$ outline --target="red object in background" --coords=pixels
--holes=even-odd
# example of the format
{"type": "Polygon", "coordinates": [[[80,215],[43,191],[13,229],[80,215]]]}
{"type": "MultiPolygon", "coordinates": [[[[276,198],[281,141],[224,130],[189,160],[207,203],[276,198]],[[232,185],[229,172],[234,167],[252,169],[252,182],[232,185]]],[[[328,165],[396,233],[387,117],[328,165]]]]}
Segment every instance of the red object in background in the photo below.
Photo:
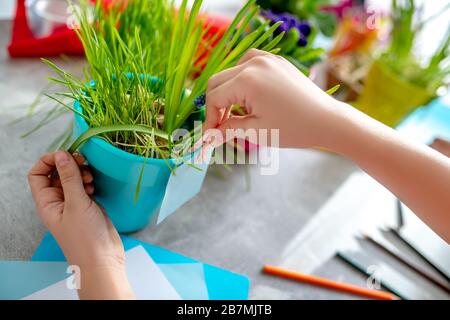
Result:
{"type": "Polygon", "coordinates": [[[325,5],[321,7],[321,11],[329,13],[334,13],[339,19],[343,19],[345,16],[347,10],[352,9],[354,5],[354,1],[352,0],[342,0],[336,4],[330,5],[325,5]]]}
{"type": "Polygon", "coordinates": [[[212,50],[221,40],[232,21],[230,18],[217,15],[213,15],[205,15],[200,18],[204,20],[203,23],[203,28],[207,31],[199,45],[197,53],[198,57],[195,63],[195,67],[197,67],[199,71],[194,75],[194,79],[195,78],[200,75],[201,71],[205,68],[211,54],[212,50]]]}
{"type": "MultiPolygon", "coordinates": [[[[9,56],[14,58],[21,57],[41,57],[56,56],[64,54],[69,55],[75,55],[79,56],[84,55],[84,49],[75,32],[67,27],[62,27],[50,35],[42,38],[36,38],[33,34],[29,26],[26,13],[25,0],[18,0],[17,3],[16,15],[13,24],[11,41],[8,47],[9,56]]],[[[219,40],[231,22],[231,18],[223,17],[216,15],[208,15],[205,19],[205,24],[210,28],[204,39],[210,38],[215,34],[219,33],[219,40]]],[[[204,56],[207,56],[207,51],[204,56]]]]}
{"type": "Polygon", "coordinates": [[[13,24],[11,41],[8,47],[8,52],[11,57],[34,57],[55,56],[63,54],[72,55],[84,55],[84,51],[82,45],[74,31],[66,27],[62,27],[49,36],[40,38],[36,38],[29,27],[26,13],[25,0],[18,0],[17,3],[16,15],[13,24]]]}

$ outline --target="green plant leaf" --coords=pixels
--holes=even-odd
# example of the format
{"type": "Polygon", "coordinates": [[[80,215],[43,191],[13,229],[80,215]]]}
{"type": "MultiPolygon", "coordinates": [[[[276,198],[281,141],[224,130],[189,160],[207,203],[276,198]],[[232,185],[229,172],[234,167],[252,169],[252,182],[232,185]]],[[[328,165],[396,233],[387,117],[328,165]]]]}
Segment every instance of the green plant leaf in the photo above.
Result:
{"type": "Polygon", "coordinates": [[[340,88],[341,85],[339,84],[337,85],[336,85],[326,91],[326,92],[328,95],[332,95],[337,92],[340,88]]]}
{"type": "Polygon", "coordinates": [[[138,132],[145,133],[151,135],[157,136],[165,140],[169,140],[169,135],[163,131],[148,127],[140,125],[110,125],[112,126],[107,126],[91,128],[78,137],[68,150],[70,153],[74,153],[76,151],[87,141],[92,138],[106,133],[117,132],[126,132],[124,131],[133,132],[138,132]]]}

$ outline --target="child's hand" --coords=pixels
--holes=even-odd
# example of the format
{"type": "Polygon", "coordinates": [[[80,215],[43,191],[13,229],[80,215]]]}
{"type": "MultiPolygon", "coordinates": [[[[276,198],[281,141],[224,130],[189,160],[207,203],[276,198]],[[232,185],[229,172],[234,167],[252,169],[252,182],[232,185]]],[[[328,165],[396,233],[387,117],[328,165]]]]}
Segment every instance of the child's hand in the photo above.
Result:
{"type": "MultiPolygon", "coordinates": [[[[205,135],[203,139],[216,146],[224,141],[214,141],[217,137],[216,132],[206,132],[213,127],[219,129],[224,140],[232,140],[237,133],[236,129],[257,129],[257,132],[247,132],[246,137],[258,135],[258,129],[279,129],[280,147],[323,147],[342,155],[353,161],[394,193],[423,220],[446,240],[450,242],[450,203],[448,195],[450,188],[450,166],[449,159],[436,152],[432,152],[428,147],[421,146],[399,136],[397,132],[362,113],[351,106],[336,100],[321,90],[284,58],[256,50],[250,50],[235,67],[211,77],[206,95],[207,117],[204,127],[205,135]],[[239,105],[247,110],[248,115],[229,118],[232,104],[239,105]],[[231,134],[226,135],[228,129],[232,129],[231,134]]],[[[240,136],[244,132],[240,130],[238,138],[245,138],[240,136]]],[[[272,136],[269,144],[273,145],[272,136]]],[[[257,141],[260,145],[264,141],[257,141]]],[[[441,143],[440,150],[444,149],[441,143]]]]}
{"type": "Polygon", "coordinates": [[[207,137],[207,130],[213,128],[220,129],[225,140],[227,129],[280,129],[280,147],[303,147],[324,146],[322,139],[338,122],[333,120],[333,116],[339,107],[335,100],[325,93],[284,58],[254,49],[248,52],[239,62],[236,67],[226,70],[212,77],[209,82],[206,98],[207,112],[207,117],[204,128],[207,137]],[[248,115],[243,117],[230,117],[230,107],[234,103],[246,108],[248,115]]]}
{"type": "Polygon", "coordinates": [[[40,218],[56,239],[68,260],[69,264],[79,266],[81,271],[81,284],[87,289],[79,291],[81,297],[84,292],[84,298],[112,298],[120,296],[113,294],[122,292],[120,287],[125,287],[128,293],[127,283],[120,286],[112,285],[118,281],[126,283],[124,250],[120,237],[104,211],[89,197],[94,193],[92,176],[83,164],[85,160],[81,155],[73,156],[65,152],[61,151],[44,155],[29,172],[28,179],[40,218]],[[50,175],[57,169],[59,176],[58,180],[51,180],[50,175]],[[112,286],[120,289],[115,293],[113,288],[108,292],[98,292],[112,286]],[[103,281],[101,289],[95,285],[95,281],[103,281]]]}
{"type": "Polygon", "coordinates": [[[58,152],[44,155],[31,170],[28,175],[30,187],[37,206],[38,212],[41,219],[58,241],[70,264],[83,266],[109,265],[121,267],[124,263],[124,251],[118,234],[104,212],[89,196],[93,193],[92,176],[85,168],[82,176],[79,167],[83,165],[85,159],[78,154],[75,158],[64,152],[58,152]],[[60,178],[52,181],[49,177],[57,169],[60,178]]]}

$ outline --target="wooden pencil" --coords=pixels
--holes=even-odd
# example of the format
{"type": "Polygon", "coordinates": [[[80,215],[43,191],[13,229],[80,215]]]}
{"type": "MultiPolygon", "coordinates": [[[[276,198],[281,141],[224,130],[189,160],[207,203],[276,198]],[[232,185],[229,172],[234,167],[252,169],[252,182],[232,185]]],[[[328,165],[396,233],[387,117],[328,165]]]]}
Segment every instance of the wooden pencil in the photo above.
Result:
{"type": "Polygon", "coordinates": [[[391,293],[377,290],[373,290],[349,284],[339,282],[328,279],[306,274],[301,273],[274,266],[268,265],[263,266],[263,272],[269,274],[280,277],[323,287],[334,290],[348,293],[374,299],[383,300],[398,300],[399,298],[391,293]]]}

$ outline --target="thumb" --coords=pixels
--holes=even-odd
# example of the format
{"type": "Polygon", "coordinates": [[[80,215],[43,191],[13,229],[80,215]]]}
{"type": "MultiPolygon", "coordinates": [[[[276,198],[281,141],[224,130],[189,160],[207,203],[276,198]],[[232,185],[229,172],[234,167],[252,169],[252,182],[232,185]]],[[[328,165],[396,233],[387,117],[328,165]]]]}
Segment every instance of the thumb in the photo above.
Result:
{"type": "Polygon", "coordinates": [[[60,179],[64,195],[65,202],[69,203],[78,203],[83,200],[88,198],[88,197],[84,189],[80,171],[78,165],[72,156],[66,152],[62,151],[55,152],[55,162],[56,166],[60,179]]]}

